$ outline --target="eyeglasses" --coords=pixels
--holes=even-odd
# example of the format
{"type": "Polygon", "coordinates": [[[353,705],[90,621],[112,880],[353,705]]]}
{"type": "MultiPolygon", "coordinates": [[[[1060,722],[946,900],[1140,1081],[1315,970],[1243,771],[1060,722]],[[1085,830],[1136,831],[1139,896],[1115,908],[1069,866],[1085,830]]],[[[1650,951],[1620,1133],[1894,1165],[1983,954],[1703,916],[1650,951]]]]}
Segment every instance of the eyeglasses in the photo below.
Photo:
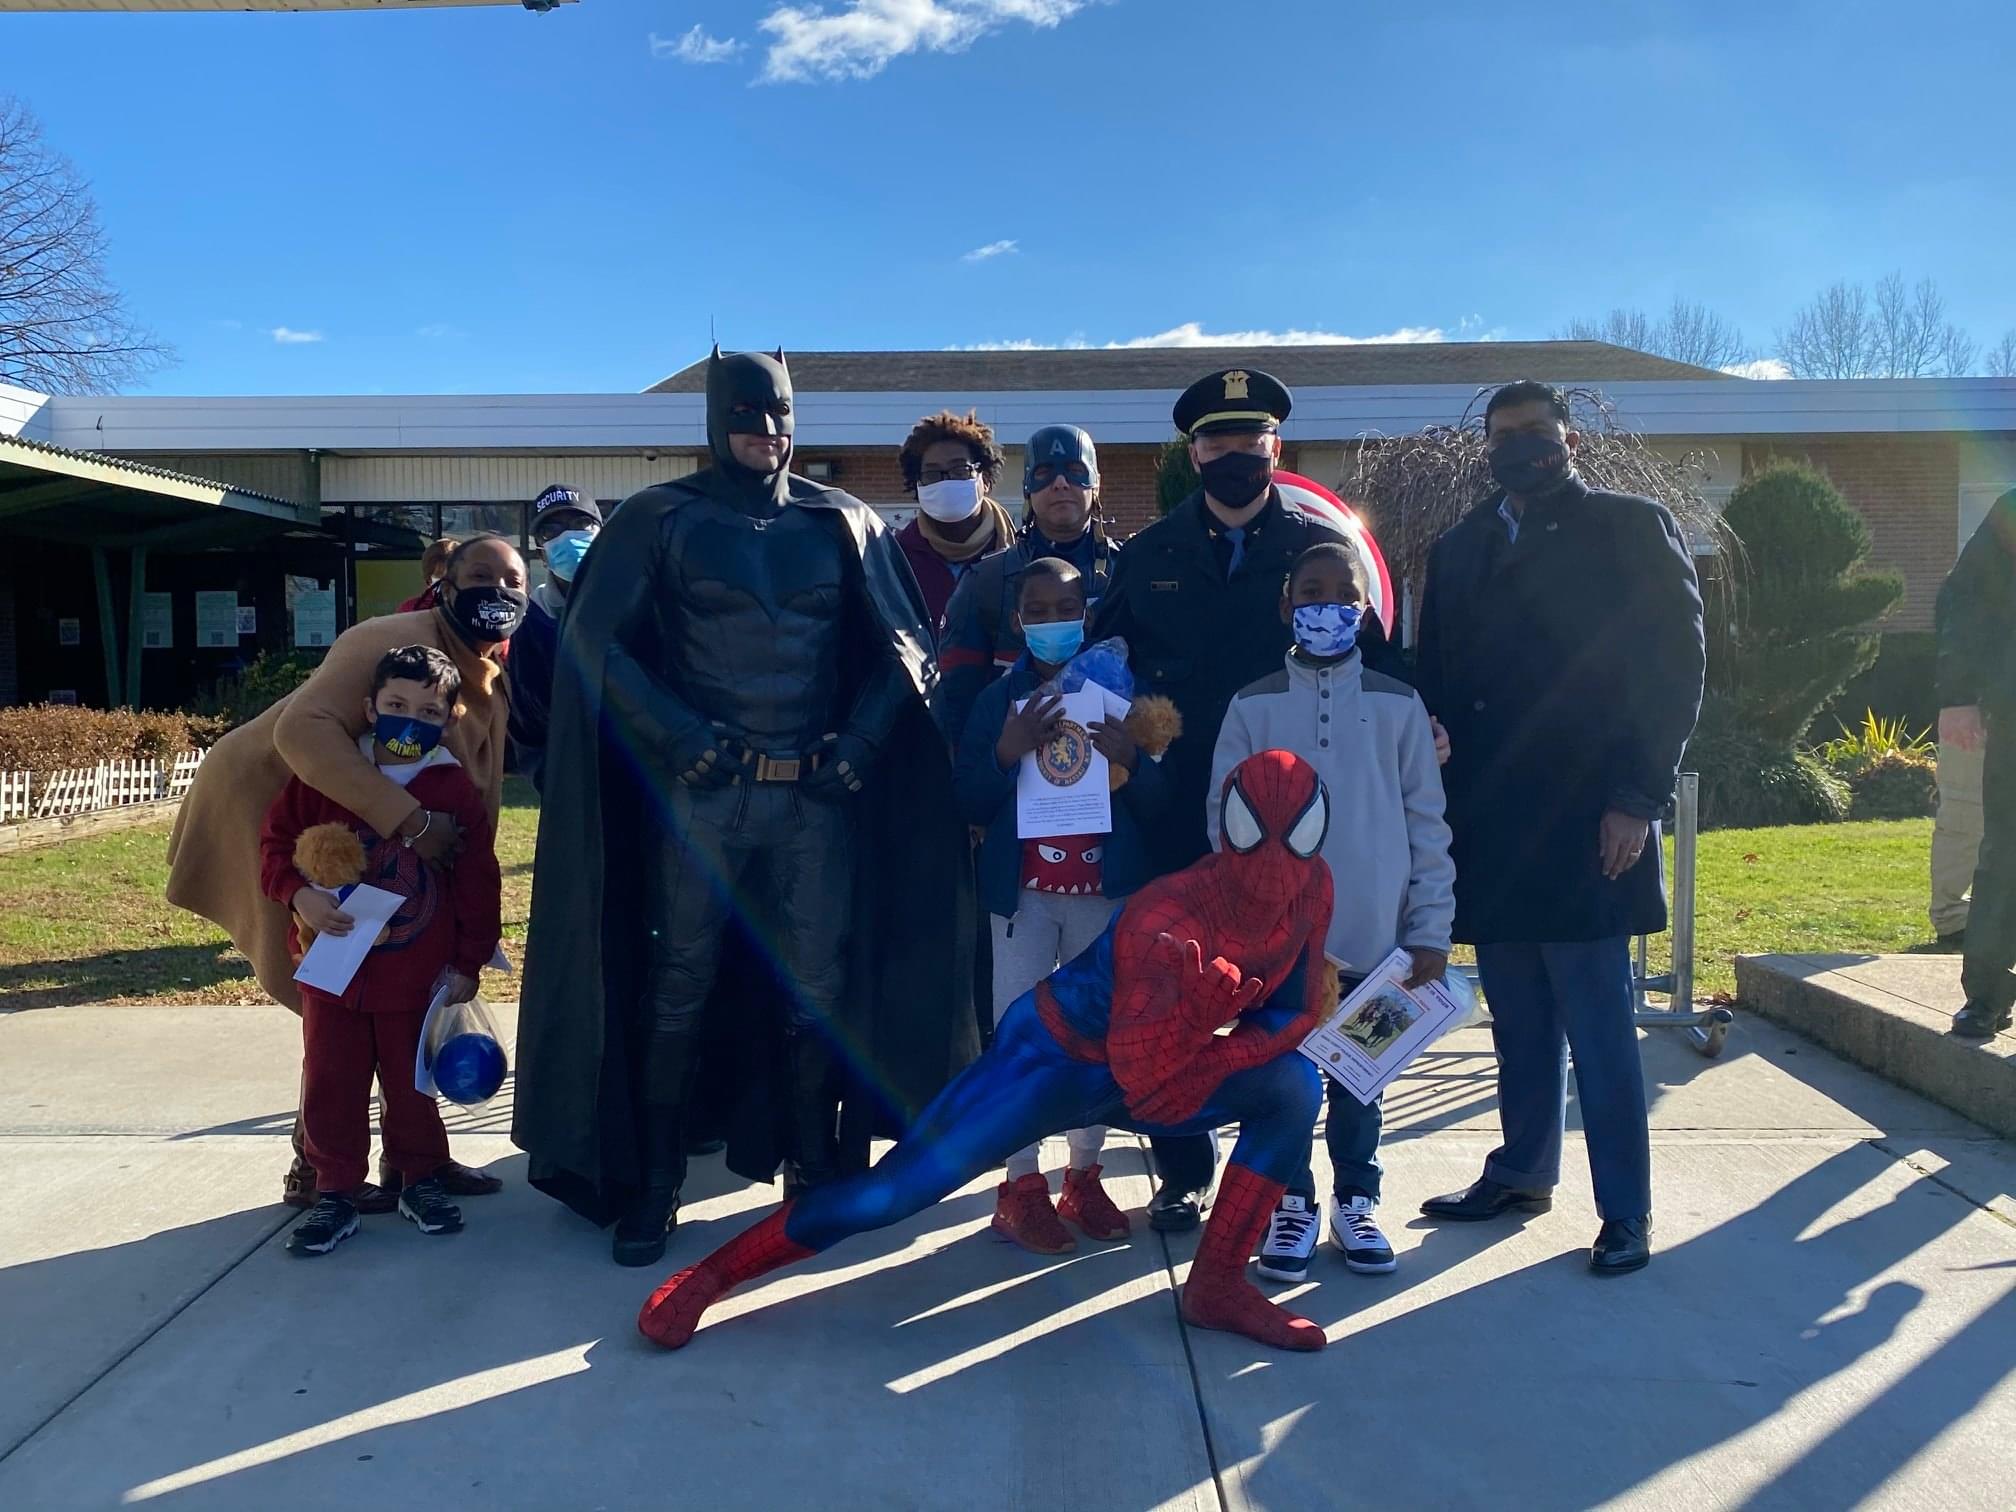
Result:
{"type": "Polygon", "coordinates": [[[1040,464],[1030,471],[1031,493],[1043,491],[1060,478],[1076,488],[1087,489],[1092,488],[1092,477],[1090,469],[1083,461],[1072,461],[1061,464],[1040,464]]]}
{"type": "Polygon", "coordinates": [[[961,480],[973,479],[982,475],[981,465],[969,461],[952,463],[947,467],[927,466],[920,469],[920,482],[927,484],[956,479],[961,480]]]}

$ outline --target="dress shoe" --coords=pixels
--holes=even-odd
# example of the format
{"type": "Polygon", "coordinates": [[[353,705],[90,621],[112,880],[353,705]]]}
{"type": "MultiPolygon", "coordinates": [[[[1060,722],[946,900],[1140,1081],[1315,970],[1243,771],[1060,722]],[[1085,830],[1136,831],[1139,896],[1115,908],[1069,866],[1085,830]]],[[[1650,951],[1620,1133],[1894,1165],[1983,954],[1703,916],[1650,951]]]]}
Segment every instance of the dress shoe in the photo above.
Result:
{"type": "Polygon", "coordinates": [[[1158,1187],[1147,1208],[1148,1219],[1151,1229],[1160,1232],[1184,1232],[1198,1229],[1208,1204],[1208,1190],[1189,1190],[1167,1182],[1158,1187]]]}
{"type": "Polygon", "coordinates": [[[1649,1263],[1651,1252],[1649,1239],[1651,1221],[1649,1217],[1605,1220],[1590,1253],[1589,1268],[1596,1274],[1621,1274],[1640,1270],[1649,1263]]]}
{"type": "Polygon", "coordinates": [[[1482,1178],[1463,1191],[1430,1198],[1422,1203],[1420,1212],[1429,1217],[1461,1222],[1489,1220],[1508,1212],[1535,1214],[1550,1211],[1552,1204],[1551,1189],[1521,1189],[1508,1186],[1487,1177],[1482,1178]]]}
{"type": "Polygon", "coordinates": [[[1989,1005],[1978,1002],[1969,1002],[1954,1017],[1950,1031],[1954,1036],[1968,1040],[1985,1041],[1993,1038],[1996,1033],[2011,1028],[2012,1012],[2007,1006],[1998,1013],[1989,1005]]]}
{"type": "MultiPolygon", "coordinates": [[[[503,1183],[501,1178],[451,1160],[436,1169],[432,1177],[448,1195],[458,1197],[468,1197],[494,1195],[502,1191],[503,1183]]],[[[388,1195],[388,1205],[382,1209],[359,1206],[359,1210],[365,1212],[391,1211],[404,1184],[402,1174],[380,1159],[378,1187],[388,1195]]]]}

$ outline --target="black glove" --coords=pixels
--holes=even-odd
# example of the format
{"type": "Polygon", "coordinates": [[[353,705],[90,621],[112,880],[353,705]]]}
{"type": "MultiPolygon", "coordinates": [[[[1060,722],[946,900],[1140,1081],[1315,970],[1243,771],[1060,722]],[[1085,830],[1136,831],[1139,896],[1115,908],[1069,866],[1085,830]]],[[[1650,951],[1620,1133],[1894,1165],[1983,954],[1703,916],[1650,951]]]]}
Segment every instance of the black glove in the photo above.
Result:
{"type": "Polygon", "coordinates": [[[754,776],[754,757],[746,744],[736,739],[727,726],[716,721],[674,749],[673,764],[680,781],[692,789],[707,790],[724,788],[754,776]]]}
{"type": "Polygon", "coordinates": [[[877,753],[875,746],[859,734],[845,733],[825,736],[818,749],[821,761],[817,769],[801,781],[800,786],[807,796],[823,801],[839,801],[862,790],[877,753]]]}

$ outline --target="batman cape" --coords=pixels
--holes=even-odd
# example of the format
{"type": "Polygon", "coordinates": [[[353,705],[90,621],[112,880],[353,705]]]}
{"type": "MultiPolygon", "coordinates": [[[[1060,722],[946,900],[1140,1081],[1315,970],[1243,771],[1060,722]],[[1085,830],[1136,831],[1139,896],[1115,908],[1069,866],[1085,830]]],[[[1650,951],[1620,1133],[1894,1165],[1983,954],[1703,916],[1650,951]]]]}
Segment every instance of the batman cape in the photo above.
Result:
{"type": "MultiPolygon", "coordinates": [[[[513,1142],[529,1153],[531,1184],[603,1226],[623,1215],[647,1177],[637,1068],[646,1052],[650,869],[680,855],[666,794],[679,777],[647,731],[630,724],[609,685],[612,651],[647,599],[675,576],[664,569],[674,512],[747,486],[728,466],[710,420],[717,466],[629,497],[613,515],[583,563],[570,603],[556,669],[517,1050],[513,1142]]],[[[923,602],[894,538],[873,511],[849,494],[781,473],[775,487],[780,503],[829,513],[851,557],[841,670],[844,709],[873,666],[895,656],[907,679],[900,712],[853,804],[853,925],[847,940],[846,982],[832,1022],[841,1169],[865,1167],[872,1136],[893,1137],[979,1049],[972,990],[973,898],[966,831],[953,802],[949,755],[927,711],[936,676],[923,602]]],[[[761,948],[759,918],[722,952],[701,1035],[695,1098],[724,1108],[730,1170],[766,1182],[792,1153],[782,987],[761,948]]]]}

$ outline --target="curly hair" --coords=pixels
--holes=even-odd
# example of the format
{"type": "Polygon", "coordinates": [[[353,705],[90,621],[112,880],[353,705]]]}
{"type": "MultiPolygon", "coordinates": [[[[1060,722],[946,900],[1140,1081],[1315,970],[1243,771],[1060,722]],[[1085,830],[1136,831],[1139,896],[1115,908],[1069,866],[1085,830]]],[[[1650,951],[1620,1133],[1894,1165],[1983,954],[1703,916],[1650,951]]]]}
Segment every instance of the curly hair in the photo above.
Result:
{"type": "Polygon", "coordinates": [[[991,493],[1005,459],[991,428],[979,420],[976,411],[970,411],[963,417],[946,410],[925,417],[917,423],[902,446],[899,457],[904,483],[913,493],[919,485],[924,451],[933,444],[949,440],[965,443],[980,468],[983,485],[991,493]]]}

